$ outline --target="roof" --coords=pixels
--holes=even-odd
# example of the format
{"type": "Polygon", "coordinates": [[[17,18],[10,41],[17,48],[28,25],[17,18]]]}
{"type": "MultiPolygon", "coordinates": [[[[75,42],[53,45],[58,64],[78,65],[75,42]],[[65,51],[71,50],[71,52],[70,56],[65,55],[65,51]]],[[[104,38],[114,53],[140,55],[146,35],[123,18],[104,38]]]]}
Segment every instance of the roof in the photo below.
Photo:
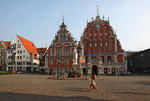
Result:
{"type": "Polygon", "coordinates": [[[47,48],[37,48],[37,53],[45,53],[45,52],[47,48]]]}
{"type": "Polygon", "coordinates": [[[4,41],[4,44],[7,48],[9,46],[11,42],[9,41],[4,41]]]}
{"type": "Polygon", "coordinates": [[[18,35],[17,36],[20,40],[29,53],[32,53],[37,54],[37,50],[36,47],[33,42],[26,39],[18,35]]]}

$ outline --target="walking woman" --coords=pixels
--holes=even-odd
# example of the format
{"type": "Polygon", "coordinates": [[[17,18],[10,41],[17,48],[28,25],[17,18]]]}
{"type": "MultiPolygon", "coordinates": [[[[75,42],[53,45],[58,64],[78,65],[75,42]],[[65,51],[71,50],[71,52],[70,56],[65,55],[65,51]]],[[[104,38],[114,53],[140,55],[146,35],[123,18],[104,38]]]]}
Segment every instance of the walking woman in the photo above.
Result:
{"type": "Polygon", "coordinates": [[[96,89],[97,92],[98,90],[98,89],[96,85],[96,74],[94,73],[92,73],[91,80],[90,88],[90,92],[95,89],[96,89]]]}

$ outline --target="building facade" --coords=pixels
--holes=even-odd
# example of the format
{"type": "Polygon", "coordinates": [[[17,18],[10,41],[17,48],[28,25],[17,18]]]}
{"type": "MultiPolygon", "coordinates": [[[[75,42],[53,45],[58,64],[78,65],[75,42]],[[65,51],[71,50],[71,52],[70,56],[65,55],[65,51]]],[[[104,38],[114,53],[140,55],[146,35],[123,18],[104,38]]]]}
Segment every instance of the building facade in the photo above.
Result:
{"type": "Polygon", "coordinates": [[[146,49],[146,50],[138,52],[134,52],[133,54],[128,55],[127,59],[128,61],[128,71],[132,73],[140,74],[149,73],[150,75],[150,49],[146,49]]]}
{"type": "Polygon", "coordinates": [[[7,48],[11,42],[9,41],[0,41],[0,70],[6,70],[6,65],[7,67],[6,63],[7,59],[7,51],[6,53],[7,48]]]}
{"type": "Polygon", "coordinates": [[[7,63],[6,61],[7,65],[7,71],[15,71],[15,61],[16,49],[16,45],[15,41],[11,41],[11,42],[7,49],[7,63]]]}
{"type": "Polygon", "coordinates": [[[11,44],[8,49],[7,54],[8,54],[7,56],[8,60],[7,65],[8,63],[7,69],[8,71],[23,72],[35,72],[39,71],[39,60],[36,47],[35,46],[32,41],[30,41],[18,35],[17,34],[16,40],[16,44],[11,44]]]}
{"type": "Polygon", "coordinates": [[[37,52],[39,56],[39,64],[40,72],[45,73],[46,72],[45,63],[45,53],[47,49],[48,48],[37,48],[37,52]]]}
{"type": "Polygon", "coordinates": [[[71,33],[67,30],[67,26],[64,24],[64,20],[60,26],[60,28],[57,33],[57,34],[51,44],[47,50],[46,55],[46,67],[48,67],[48,72],[53,75],[59,77],[67,76],[69,72],[74,70],[79,67],[78,66],[77,49],[76,41],[74,39],[71,35],[71,33]]]}
{"type": "Polygon", "coordinates": [[[91,73],[91,71],[95,72],[97,74],[118,74],[124,71],[127,71],[126,65],[125,54],[124,50],[123,50],[119,41],[117,38],[117,36],[109,22],[109,18],[107,22],[104,18],[104,17],[101,19],[98,13],[95,19],[93,19],[93,17],[91,22],[87,22],[87,24],[86,28],[85,28],[82,36],[81,37],[81,43],[83,44],[84,50],[84,54],[86,62],[86,66],[84,67],[83,72],[91,73]]]}

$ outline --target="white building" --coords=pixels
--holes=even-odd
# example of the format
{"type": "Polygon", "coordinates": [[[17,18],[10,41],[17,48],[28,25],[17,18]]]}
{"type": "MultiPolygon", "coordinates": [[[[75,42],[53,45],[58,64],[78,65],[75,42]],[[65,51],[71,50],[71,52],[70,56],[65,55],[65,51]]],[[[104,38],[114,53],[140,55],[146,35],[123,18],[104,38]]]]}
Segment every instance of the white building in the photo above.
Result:
{"type": "Polygon", "coordinates": [[[15,47],[10,47],[12,48],[8,49],[7,53],[8,63],[7,70],[10,71],[25,72],[34,72],[39,71],[39,61],[36,47],[35,46],[32,41],[30,41],[18,35],[17,34],[16,40],[16,44],[14,45],[16,45],[15,49],[10,49],[15,47]]]}

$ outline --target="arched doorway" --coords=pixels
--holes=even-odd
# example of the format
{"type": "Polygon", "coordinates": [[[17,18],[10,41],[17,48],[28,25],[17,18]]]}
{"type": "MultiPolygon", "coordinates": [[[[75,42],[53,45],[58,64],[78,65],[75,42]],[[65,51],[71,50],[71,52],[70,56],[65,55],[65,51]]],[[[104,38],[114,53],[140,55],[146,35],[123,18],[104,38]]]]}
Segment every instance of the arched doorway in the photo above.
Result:
{"type": "Polygon", "coordinates": [[[95,65],[93,65],[92,68],[92,72],[97,75],[98,73],[98,67],[95,65]]]}

